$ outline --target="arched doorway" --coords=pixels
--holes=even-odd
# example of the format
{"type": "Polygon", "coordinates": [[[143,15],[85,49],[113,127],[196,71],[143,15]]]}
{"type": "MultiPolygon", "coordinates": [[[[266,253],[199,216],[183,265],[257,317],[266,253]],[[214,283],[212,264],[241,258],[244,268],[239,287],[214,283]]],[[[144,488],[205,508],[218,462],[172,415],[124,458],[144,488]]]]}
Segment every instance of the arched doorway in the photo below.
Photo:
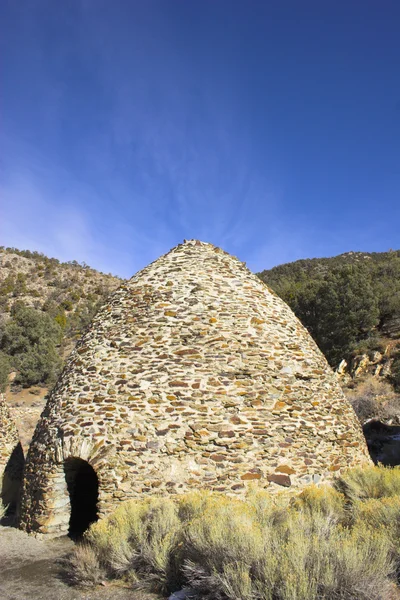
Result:
{"type": "Polygon", "coordinates": [[[79,537],[88,529],[89,525],[98,519],[97,507],[98,499],[98,478],[93,468],[88,462],[81,459],[73,457],[65,460],[64,465],[65,478],[70,499],[71,512],[70,517],[68,534],[73,538],[79,537]]]}
{"type": "Polygon", "coordinates": [[[7,509],[7,515],[10,519],[11,524],[15,515],[20,497],[21,488],[24,463],[24,456],[22,447],[20,441],[14,448],[11,453],[0,481],[0,500],[7,509]]]}

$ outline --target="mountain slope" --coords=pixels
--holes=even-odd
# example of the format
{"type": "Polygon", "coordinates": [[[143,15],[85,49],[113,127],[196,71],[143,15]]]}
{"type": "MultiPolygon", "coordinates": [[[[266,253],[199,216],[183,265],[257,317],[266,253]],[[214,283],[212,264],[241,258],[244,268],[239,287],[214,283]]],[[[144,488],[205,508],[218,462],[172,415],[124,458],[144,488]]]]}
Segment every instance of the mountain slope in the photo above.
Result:
{"type": "Polygon", "coordinates": [[[310,332],[328,359],[332,366],[336,367],[344,357],[349,361],[356,355],[376,351],[390,354],[391,366],[391,377],[396,386],[400,386],[400,250],[380,253],[349,252],[332,258],[308,259],[285,264],[259,273],[259,277],[287,302],[310,332]]]}
{"type": "Polygon", "coordinates": [[[16,381],[23,385],[48,384],[53,382],[58,373],[65,355],[70,352],[76,340],[110,292],[120,286],[121,280],[113,275],[101,273],[75,261],[64,263],[37,252],[23,251],[13,248],[0,247],[0,387],[4,383],[10,369],[17,371],[16,381]]]}

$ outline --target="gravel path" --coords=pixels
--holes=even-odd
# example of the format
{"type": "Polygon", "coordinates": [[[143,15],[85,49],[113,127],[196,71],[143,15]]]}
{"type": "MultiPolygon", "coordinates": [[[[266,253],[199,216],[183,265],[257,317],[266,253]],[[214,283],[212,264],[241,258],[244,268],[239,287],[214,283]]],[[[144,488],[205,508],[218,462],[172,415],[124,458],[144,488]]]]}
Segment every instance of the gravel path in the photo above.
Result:
{"type": "Polygon", "coordinates": [[[81,590],[68,585],[61,579],[61,570],[57,561],[71,550],[74,543],[67,537],[45,541],[28,535],[21,531],[14,528],[0,526],[0,600],[162,600],[154,596],[138,593],[128,589],[114,586],[99,587],[92,590],[81,590]]]}

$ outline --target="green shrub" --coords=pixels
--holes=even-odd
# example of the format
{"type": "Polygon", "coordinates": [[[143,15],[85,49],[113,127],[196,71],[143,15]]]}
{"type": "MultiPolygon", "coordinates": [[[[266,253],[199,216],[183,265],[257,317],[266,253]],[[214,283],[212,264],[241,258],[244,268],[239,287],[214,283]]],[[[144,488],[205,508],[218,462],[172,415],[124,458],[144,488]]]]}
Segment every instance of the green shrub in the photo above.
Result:
{"type": "Polygon", "coordinates": [[[26,275],[23,273],[18,273],[13,291],[13,296],[18,297],[16,296],[25,295],[27,292],[26,279],[26,275]]]}
{"type": "Polygon", "coordinates": [[[0,283],[0,294],[1,296],[9,294],[13,292],[15,287],[15,281],[14,277],[10,274],[0,283]]]}
{"type": "Polygon", "coordinates": [[[392,365],[391,372],[391,381],[396,391],[400,392],[400,356],[397,356],[394,361],[392,365]]]}
{"type": "Polygon", "coordinates": [[[60,307],[67,311],[71,311],[73,309],[73,305],[71,300],[66,299],[62,301],[60,307]]]}
{"type": "Polygon", "coordinates": [[[6,388],[8,381],[8,376],[11,370],[11,364],[8,356],[4,352],[0,351],[0,392],[4,392],[6,388]]]}
{"type": "Polygon", "coordinates": [[[64,310],[60,305],[58,312],[54,318],[55,322],[60,326],[61,330],[65,329],[67,325],[67,318],[64,310]]]}
{"type": "Polygon", "coordinates": [[[21,303],[15,302],[12,311],[12,318],[4,325],[1,340],[1,349],[9,356],[13,367],[18,370],[16,382],[26,386],[41,383],[50,383],[54,381],[61,364],[61,360],[57,351],[57,346],[61,340],[61,327],[47,314],[25,306],[21,303]]]}

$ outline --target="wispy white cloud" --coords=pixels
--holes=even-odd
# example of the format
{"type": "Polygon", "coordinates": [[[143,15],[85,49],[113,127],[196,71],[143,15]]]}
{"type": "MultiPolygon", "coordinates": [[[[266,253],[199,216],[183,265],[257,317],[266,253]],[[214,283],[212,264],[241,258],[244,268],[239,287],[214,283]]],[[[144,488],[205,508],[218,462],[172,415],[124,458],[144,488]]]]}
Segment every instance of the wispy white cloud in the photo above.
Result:
{"type": "Polygon", "coordinates": [[[3,211],[1,233],[4,244],[36,249],[65,260],[82,260],[100,269],[128,276],[185,238],[197,238],[217,244],[247,260],[251,268],[262,268],[261,261],[277,256],[275,262],[290,259],[301,241],[291,231],[287,242],[288,228],[282,217],[283,188],[254,167],[255,148],[251,132],[240,118],[244,100],[235,78],[227,76],[223,71],[203,71],[201,62],[193,64],[177,44],[168,19],[163,11],[156,13],[140,8],[134,28],[121,27],[118,40],[107,43],[108,24],[104,13],[107,5],[84,1],[69,35],[57,43],[57,53],[50,63],[40,47],[36,53],[43,99],[49,109],[50,118],[46,120],[46,145],[26,141],[25,132],[8,123],[7,154],[0,183],[3,211]],[[71,57],[79,56],[84,74],[89,72],[93,88],[99,92],[95,99],[96,121],[92,123],[87,99],[83,104],[84,114],[70,112],[75,100],[67,86],[55,76],[54,65],[62,71],[71,57]],[[72,137],[67,130],[57,139],[63,119],[75,127],[74,116],[82,126],[72,137]],[[164,52],[160,53],[160,39],[164,52]]]}

